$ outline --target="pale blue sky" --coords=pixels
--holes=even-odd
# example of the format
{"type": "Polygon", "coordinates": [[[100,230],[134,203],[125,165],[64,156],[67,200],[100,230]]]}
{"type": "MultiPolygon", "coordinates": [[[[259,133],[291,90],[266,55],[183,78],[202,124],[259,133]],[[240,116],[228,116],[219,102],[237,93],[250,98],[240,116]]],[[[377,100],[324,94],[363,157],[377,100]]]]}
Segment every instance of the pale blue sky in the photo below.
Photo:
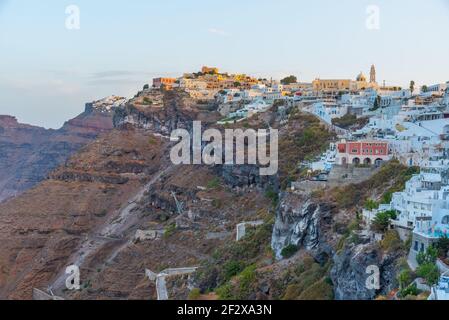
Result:
{"type": "Polygon", "coordinates": [[[303,81],[312,81],[315,77],[328,78],[353,78],[361,71],[368,73],[371,63],[376,64],[379,81],[406,86],[412,79],[421,85],[449,81],[449,0],[309,0],[135,0],[129,1],[107,0],[39,0],[0,0],[0,114],[12,114],[24,122],[56,128],[83,110],[85,102],[112,94],[131,96],[155,75],[176,75],[197,70],[203,65],[214,65],[225,71],[246,73],[259,76],[279,78],[294,73],[303,81]],[[78,5],[81,12],[81,29],[77,31],[65,29],[65,7],[72,4],[78,5]],[[367,5],[378,5],[380,9],[380,30],[369,30],[365,27],[367,5]]]}

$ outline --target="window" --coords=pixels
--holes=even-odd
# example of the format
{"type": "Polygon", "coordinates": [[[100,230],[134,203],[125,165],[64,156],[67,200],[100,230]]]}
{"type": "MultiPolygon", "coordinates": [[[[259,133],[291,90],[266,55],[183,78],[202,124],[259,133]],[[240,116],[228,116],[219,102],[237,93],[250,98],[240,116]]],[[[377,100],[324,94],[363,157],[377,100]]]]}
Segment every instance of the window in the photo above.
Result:
{"type": "Polygon", "coordinates": [[[449,216],[444,216],[442,220],[442,224],[449,225],[449,216]]]}

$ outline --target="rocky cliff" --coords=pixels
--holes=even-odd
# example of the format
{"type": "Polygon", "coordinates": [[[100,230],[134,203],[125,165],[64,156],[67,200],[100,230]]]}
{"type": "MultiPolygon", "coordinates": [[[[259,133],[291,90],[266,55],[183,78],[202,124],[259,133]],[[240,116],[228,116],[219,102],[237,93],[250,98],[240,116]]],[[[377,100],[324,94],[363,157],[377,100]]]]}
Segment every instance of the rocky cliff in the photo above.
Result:
{"type": "Polygon", "coordinates": [[[398,272],[398,258],[405,253],[399,251],[389,254],[385,254],[379,247],[369,243],[355,245],[353,244],[348,245],[340,252],[336,254],[333,259],[333,266],[330,274],[335,288],[335,298],[338,300],[373,300],[379,295],[388,295],[393,289],[398,288],[397,276],[398,272]],[[373,275],[373,269],[369,269],[373,266],[379,270],[380,274],[378,286],[370,282],[369,276],[373,275]]]}
{"type": "Polygon", "coordinates": [[[327,257],[332,256],[332,248],[328,243],[328,232],[332,223],[332,205],[325,203],[321,203],[313,200],[310,194],[285,192],[281,196],[276,216],[272,239],[272,247],[278,259],[282,258],[281,253],[284,248],[290,245],[313,252],[314,256],[323,262],[327,257]]]}
{"type": "MultiPolygon", "coordinates": [[[[363,202],[368,196],[375,197],[390,187],[393,173],[381,171],[361,184],[317,192],[288,190],[288,182],[303,177],[300,164],[305,158],[318,155],[333,137],[313,117],[296,112],[291,113],[285,126],[270,112],[253,117],[243,124],[245,128],[280,128],[280,174],[262,178],[256,165],[209,166],[205,165],[172,165],[168,155],[173,142],[166,138],[174,128],[190,129],[194,120],[201,120],[204,127],[226,128],[214,124],[219,117],[213,105],[206,105],[193,100],[182,91],[162,92],[152,90],[141,92],[116,111],[113,120],[115,128],[111,130],[91,122],[89,113],[64,125],[65,136],[91,140],[97,131],[107,130],[75,153],[50,173],[46,174],[48,178],[17,197],[0,204],[0,239],[4,239],[0,253],[0,298],[30,299],[33,287],[44,290],[50,286],[55,293],[69,299],[156,299],[156,284],[145,275],[147,270],[157,273],[170,268],[199,267],[195,275],[167,278],[168,296],[172,299],[186,299],[194,286],[203,294],[213,292],[212,296],[229,299],[370,299],[393,288],[398,257],[392,253],[356,238],[352,225],[363,202]],[[82,290],[71,292],[64,290],[64,267],[76,263],[81,269],[82,290]],[[384,271],[380,289],[373,292],[362,289],[368,276],[363,268],[375,262],[384,271]],[[237,223],[258,221],[255,227],[248,226],[242,239],[235,241],[237,223]],[[289,256],[281,257],[284,248],[289,248],[289,256]]],[[[6,123],[13,127],[18,125],[14,119],[7,119],[0,132],[8,132],[6,123]]],[[[39,129],[41,133],[50,135],[47,130],[39,129]]],[[[22,134],[31,128],[22,127],[22,134]]]]}
{"type": "Polygon", "coordinates": [[[59,130],[48,130],[38,127],[19,123],[16,118],[8,116],[0,116],[0,202],[10,197],[16,196],[34,186],[46,178],[49,173],[61,164],[82,147],[96,138],[99,134],[112,129],[112,113],[92,111],[84,113],[69,121],[59,130]]]}
{"type": "Polygon", "coordinates": [[[398,287],[397,278],[401,269],[400,265],[407,253],[405,246],[394,231],[389,231],[384,235],[385,239],[381,241],[374,240],[374,235],[361,220],[359,214],[367,198],[378,199],[393,189],[401,189],[413,170],[402,166],[394,161],[387,164],[357,184],[342,185],[333,189],[327,188],[310,190],[307,183],[298,184],[300,191],[288,192],[281,193],[280,201],[276,211],[276,217],[271,244],[278,260],[283,259],[282,253],[285,248],[307,253],[312,256],[315,262],[327,266],[326,274],[332,284],[333,298],[341,300],[372,300],[380,295],[387,296],[398,287]],[[373,275],[373,268],[377,268],[380,277],[376,286],[372,286],[368,283],[373,275]]]}

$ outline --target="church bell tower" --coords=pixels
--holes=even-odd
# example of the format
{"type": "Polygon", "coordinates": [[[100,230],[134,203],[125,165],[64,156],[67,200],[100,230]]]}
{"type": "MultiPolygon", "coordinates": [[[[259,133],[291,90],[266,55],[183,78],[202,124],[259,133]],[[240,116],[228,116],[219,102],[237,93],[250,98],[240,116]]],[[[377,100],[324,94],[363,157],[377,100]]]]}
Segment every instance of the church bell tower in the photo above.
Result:
{"type": "Polygon", "coordinates": [[[376,83],[376,70],[374,65],[371,66],[370,77],[370,83],[376,83]]]}

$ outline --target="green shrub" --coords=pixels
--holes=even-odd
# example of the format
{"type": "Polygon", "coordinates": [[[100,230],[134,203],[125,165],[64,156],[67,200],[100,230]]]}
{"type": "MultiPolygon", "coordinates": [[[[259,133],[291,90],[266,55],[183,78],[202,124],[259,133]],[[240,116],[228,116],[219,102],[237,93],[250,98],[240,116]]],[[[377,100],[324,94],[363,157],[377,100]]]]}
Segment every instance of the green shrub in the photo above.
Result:
{"type": "Polygon", "coordinates": [[[221,300],[244,300],[248,299],[252,292],[254,292],[254,286],[257,280],[256,275],[256,265],[250,265],[243,270],[235,279],[233,282],[228,282],[217,289],[216,292],[221,300]]]}
{"type": "Polygon", "coordinates": [[[232,287],[231,283],[227,283],[216,289],[216,293],[218,296],[220,300],[233,300],[234,298],[232,291],[233,288],[232,287]]]}
{"type": "Polygon", "coordinates": [[[196,288],[195,288],[191,290],[188,296],[188,300],[199,300],[197,299],[201,296],[201,292],[200,289],[196,288]]]}
{"type": "Polygon", "coordinates": [[[402,245],[402,242],[397,231],[395,230],[388,230],[385,234],[384,238],[381,242],[381,245],[382,249],[389,252],[401,249],[402,245]]]}
{"type": "Polygon", "coordinates": [[[333,286],[328,282],[326,278],[317,282],[313,285],[305,290],[299,297],[299,300],[333,300],[334,296],[333,290],[333,286]]]}
{"type": "Polygon", "coordinates": [[[240,261],[233,260],[225,263],[223,266],[224,277],[227,282],[229,280],[233,277],[239,274],[244,268],[244,264],[240,261]]]}
{"type": "Polygon", "coordinates": [[[381,204],[390,204],[392,200],[393,194],[391,191],[387,191],[389,192],[386,192],[383,196],[381,200],[381,204]]]}
{"type": "Polygon", "coordinates": [[[448,251],[449,253],[449,239],[446,235],[442,237],[441,237],[438,242],[437,241],[436,247],[438,250],[438,255],[439,257],[445,259],[447,256],[448,251]]]}
{"type": "Polygon", "coordinates": [[[207,187],[209,189],[215,189],[219,187],[221,182],[219,178],[218,177],[214,177],[213,179],[208,182],[207,187]]]}
{"type": "Polygon", "coordinates": [[[416,283],[414,283],[399,291],[399,296],[403,298],[414,296],[417,296],[420,292],[417,288],[417,287],[416,283]]]}
{"type": "Polygon", "coordinates": [[[429,246],[425,252],[421,252],[417,255],[416,259],[419,265],[430,264],[435,264],[438,257],[438,249],[432,246],[429,246]]]}
{"type": "Polygon", "coordinates": [[[421,252],[417,255],[416,259],[419,265],[416,271],[417,275],[425,279],[428,285],[432,286],[438,283],[440,275],[439,270],[436,264],[436,262],[438,255],[438,249],[430,245],[425,252],[421,252]]]}
{"type": "Polygon", "coordinates": [[[298,249],[297,245],[291,244],[282,249],[281,254],[285,259],[287,259],[293,256],[298,250],[298,249]]]}
{"type": "Polygon", "coordinates": [[[239,288],[240,290],[239,295],[240,299],[247,299],[251,292],[253,292],[253,284],[255,283],[256,277],[256,265],[251,265],[244,269],[238,277],[239,277],[239,288]]]}
{"type": "Polygon", "coordinates": [[[401,290],[408,287],[410,284],[412,280],[412,273],[409,269],[405,269],[401,271],[398,277],[398,280],[401,290]]]}
{"type": "Polygon", "coordinates": [[[272,287],[273,291],[271,296],[275,299],[279,298],[283,300],[296,300],[300,299],[309,300],[325,300],[333,298],[333,283],[329,276],[329,269],[331,264],[326,264],[325,266],[321,266],[309,255],[305,255],[294,268],[290,268],[284,271],[280,278],[277,279],[276,286],[272,287]]]}
{"type": "Polygon", "coordinates": [[[164,237],[168,238],[169,237],[175,233],[176,229],[176,224],[170,224],[170,225],[166,227],[164,233],[164,237]]]}
{"type": "Polygon", "coordinates": [[[272,201],[272,203],[273,207],[277,207],[277,205],[279,201],[279,195],[271,186],[266,190],[265,195],[266,197],[272,201]]]}
{"type": "Polygon", "coordinates": [[[438,268],[434,263],[426,263],[419,266],[416,271],[418,276],[424,278],[429,286],[432,286],[438,283],[440,276],[438,268]]]}
{"type": "Polygon", "coordinates": [[[196,280],[200,287],[204,290],[216,291],[216,288],[221,288],[220,297],[224,299],[230,294],[231,299],[235,293],[229,293],[229,283],[235,281],[230,279],[236,274],[237,270],[242,271],[247,267],[256,263],[263,257],[267,257],[267,247],[270,247],[273,224],[273,220],[264,222],[264,224],[255,228],[249,228],[244,238],[237,242],[230,242],[219,248],[214,252],[211,259],[203,262],[201,270],[197,273],[196,280]]]}

